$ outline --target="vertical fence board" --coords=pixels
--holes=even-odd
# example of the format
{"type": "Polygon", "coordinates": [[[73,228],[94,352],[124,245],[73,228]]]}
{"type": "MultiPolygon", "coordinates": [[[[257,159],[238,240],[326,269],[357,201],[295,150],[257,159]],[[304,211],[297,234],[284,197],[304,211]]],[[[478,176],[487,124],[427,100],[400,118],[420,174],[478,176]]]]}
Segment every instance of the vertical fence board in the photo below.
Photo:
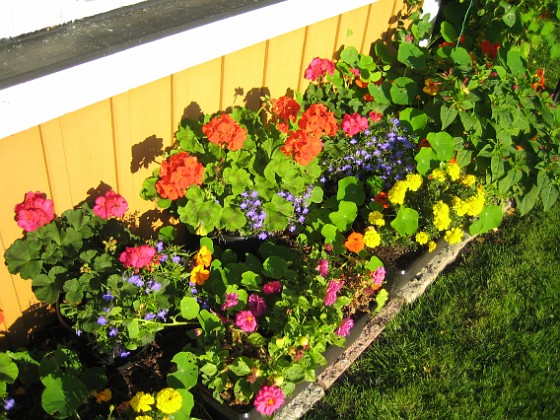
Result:
{"type": "Polygon", "coordinates": [[[262,42],[253,46],[235,52],[224,57],[224,67],[222,91],[222,96],[223,100],[221,106],[222,110],[235,105],[247,105],[255,109],[260,108],[260,99],[264,76],[264,70],[266,43],[262,42]]]}
{"type": "Polygon", "coordinates": [[[361,50],[363,41],[365,34],[369,11],[369,5],[368,5],[341,15],[340,19],[340,23],[337,36],[336,45],[337,50],[342,47],[351,46],[355,47],[359,51],[361,50]]]}
{"type": "Polygon", "coordinates": [[[286,94],[288,89],[296,89],[301,75],[301,63],[303,48],[305,40],[305,28],[303,28],[272,39],[268,43],[266,70],[264,86],[269,89],[271,98],[277,98],[286,94]]]}
{"type": "Polygon", "coordinates": [[[395,14],[403,8],[403,0],[393,0],[391,1],[382,1],[374,3],[370,5],[370,17],[366,31],[365,39],[370,41],[364,42],[363,51],[365,53],[369,53],[372,44],[379,40],[385,41],[389,40],[394,27],[396,26],[395,14]]]}
{"type": "Polygon", "coordinates": [[[222,70],[222,58],[218,58],[186,70],[177,73],[172,76],[173,126],[175,129],[184,117],[192,118],[196,119],[202,113],[210,114],[219,110],[220,106],[222,70]]]}

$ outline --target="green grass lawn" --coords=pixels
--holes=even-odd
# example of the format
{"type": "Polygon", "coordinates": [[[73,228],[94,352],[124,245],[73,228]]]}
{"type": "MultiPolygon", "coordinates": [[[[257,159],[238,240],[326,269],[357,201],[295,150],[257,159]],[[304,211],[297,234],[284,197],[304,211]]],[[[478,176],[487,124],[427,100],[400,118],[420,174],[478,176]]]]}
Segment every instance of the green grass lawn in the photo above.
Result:
{"type": "Polygon", "coordinates": [[[404,310],[336,384],[328,392],[328,396],[304,418],[313,419],[560,419],[560,205],[545,213],[537,211],[527,217],[508,220],[499,231],[474,241],[458,262],[439,278],[415,304],[404,310]]]}

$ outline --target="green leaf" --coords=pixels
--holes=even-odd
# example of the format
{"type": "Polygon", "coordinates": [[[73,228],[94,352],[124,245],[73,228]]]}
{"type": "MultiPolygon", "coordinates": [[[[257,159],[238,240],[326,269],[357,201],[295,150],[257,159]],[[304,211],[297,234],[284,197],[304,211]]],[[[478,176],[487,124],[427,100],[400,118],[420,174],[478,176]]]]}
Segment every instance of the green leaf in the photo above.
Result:
{"type": "Polygon", "coordinates": [[[180,304],[180,309],[181,315],[184,319],[191,320],[197,318],[200,310],[200,305],[194,297],[187,296],[182,298],[180,304]]]}
{"type": "Polygon", "coordinates": [[[416,155],[414,159],[417,163],[417,170],[419,174],[424,175],[431,169],[431,162],[437,158],[436,154],[432,151],[434,150],[430,147],[422,147],[416,155]]]}
{"type": "Polygon", "coordinates": [[[467,50],[461,47],[457,47],[452,50],[451,55],[452,58],[455,63],[460,66],[464,67],[468,67],[472,65],[472,60],[467,50]]]}
{"type": "Polygon", "coordinates": [[[12,358],[5,353],[0,353],[0,384],[3,384],[5,389],[5,383],[14,383],[18,376],[19,372],[18,366],[13,362],[12,358]]]}
{"type": "Polygon", "coordinates": [[[376,313],[380,312],[387,302],[389,298],[389,294],[386,289],[381,289],[378,293],[375,300],[376,300],[376,306],[375,311],[376,313]]]}
{"type": "Polygon", "coordinates": [[[455,155],[455,148],[453,139],[451,135],[446,132],[432,132],[428,134],[427,139],[437,156],[440,161],[450,161],[455,155]]]}
{"type": "Polygon", "coordinates": [[[305,370],[302,366],[298,364],[294,364],[283,371],[283,375],[286,380],[290,382],[298,383],[304,380],[305,376],[305,370]]]}
{"type": "Polygon", "coordinates": [[[238,357],[230,366],[231,371],[236,375],[239,376],[246,376],[250,374],[251,373],[251,369],[249,365],[250,361],[250,359],[246,357],[238,357]]]}
{"type": "Polygon", "coordinates": [[[458,114],[458,112],[455,106],[454,105],[450,106],[442,105],[440,109],[440,117],[442,125],[441,129],[443,130],[453,123],[456,118],[458,114]]]}
{"type": "Polygon", "coordinates": [[[358,206],[364,203],[365,199],[365,194],[363,190],[361,182],[355,177],[350,176],[342,179],[338,181],[337,200],[340,201],[348,201],[356,203],[358,206]]]}
{"type": "Polygon", "coordinates": [[[390,88],[390,92],[391,98],[394,103],[398,105],[408,105],[412,103],[417,93],[417,84],[411,79],[407,77],[397,77],[393,82],[390,88]]]}
{"type": "Polygon", "coordinates": [[[408,128],[412,131],[419,131],[424,129],[427,123],[428,118],[427,114],[423,111],[410,107],[400,111],[399,118],[402,123],[409,126],[408,128]]]}
{"type": "Polygon", "coordinates": [[[58,300],[59,294],[61,290],[58,287],[55,283],[53,278],[45,274],[39,274],[33,279],[32,284],[33,291],[36,296],[40,301],[48,303],[55,304],[58,300]]]}
{"type": "Polygon", "coordinates": [[[352,46],[348,46],[341,51],[340,55],[340,59],[353,66],[357,63],[358,59],[358,52],[356,48],[352,46]]]}
{"type": "Polygon", "coordinates": [[[419,47],[409,42],[405,42],[400,44],[398,49],[397,60],[405,65],[413,68],[419,70],[424,70],[426,67],[426,61],[424,53],[419,47]]]}
{"type": "Polygon", "coordinates": [[[140,332],[139,329],[139,323],[138,319],[133,319],[127,326],[129,337],[133,339],[138,337],[140,332]]]}
{"type": "Polygon", "coordinates": [[[194,398],[192,393],[185,389],[180,388],[176,390],[181,394],[182,398],[182,405],[180,409],[176,412],[171,415],[174,420],[192,420],[191,412],[194,407],[194,398]]]}
{"type": "Polygon", "coordinates": [[[524,196],[520,198],[516,198],[516,206],[522,216],[527,214],[535,206],[539,193],[540,189],[537,185],[533,185],[531,189],[524,196]]]}
{"type": "Polygon", "coordinates": [[[41,402],[43,410],[57,419],[64,419],[69,417],[75,415],[79,406],[86,401],[88,394],[87,389],[83,383],[76,378],[67,376],[57,377],[48,376],[42,379],[45,388],[42,393],[41,402]]]}
{"type": "Polygon", "coordinates": [[[66,293],[66,298],[70,303],[74,303],[76,304],[81,302],[83,298],[83,294],[84,290],[83,289],[84,285],[77,279],[70,279],[64,283],[63,289],[66,293]]]}
{"type": "Polygon", "coordinates": [[[42,272],[42,264],[40,257],[41,244],[37,241],[26,240],[18,239],[9,247],[5,254],[5,258],[10,274],[19,274],[24,279],[32,279],[42,272]]]}
{"type": "Polygon", "coordinates": [[[512,74],[516,77],[520,77],[524,75],[525,71],[525,67],[522,59],[519,53],[513,50],[509,50],[507,53],[507,64],[510,69],[512,74]]]}
{"type": "Polygon", "coordinates": [[[515,7],[510,7],[503,16],[502,18],[504,23],[510,28],[514,26],[517,18],[517,8],[515,7]]]}
{"type": "Polygon", "coordinates": [[[458,40],[458,34],[452,24],[444,20],[441,24],[440,28],[440,32],[442,36],[446,42],[454,42],[458,40]]]}
{"type": "Polygon", "coordinates": [[[399,210],[395,219],[391,222],[391,226],[402,236],[408,236],[412,235],[417,232],[418,227],[419,213],[415,210],[404,206],[400,206],[399,210]]]}
{"type": "Polygon", "coordinates": [[[279,279],[283,278],[288,270],[288,263],[284,259],[277,256],[272,255],[267,258],[266,259],[263,264],[263,274],[274,279],[279,279]]]}
{"type": "Polygon", "coordinates": [[[180,388],[189,389],[195,386],[198,380],[198,370],[197,357],[193,354],[189,352],[179,352],[174,355],[170,362],[176,363],[176,369],[174,372],[167,374],[167,385],[176,389],[180,388]]]}
{"type": "Polygon", "coordinates": [[[171,225],[169,226],[165,226],[161,228],[158,232],[158,239],[162,241],[170,243],[174,241],[176,236],[176,226],[171,225]]]}
{"type": "Polygon", "coordinates": [[[356,218],[358,213],[357,209],[357,205],[353,202],[345,201],[340,201],[338,211],[332,212],[329,214],[329,218],[333,225],[341,232],[347,231],[348,227],[352,225],[356,218]]]}
{"type": "Polygon", "coordinates": [[[551,182],[549,182],[541,188],[540,195],[543,205],[545,211],[549,210],[557,201],[559,195],[557,187],[551,182]]]}
{"type": "Polygon", "coordinates": [[[490,232],[489,231],[501,225],[503,215],[502,208],[496,205],[487,205],[483,207],[483,208],[476,221],[473,222],[469,227],[469,234],[474,235],[490,232]]]}

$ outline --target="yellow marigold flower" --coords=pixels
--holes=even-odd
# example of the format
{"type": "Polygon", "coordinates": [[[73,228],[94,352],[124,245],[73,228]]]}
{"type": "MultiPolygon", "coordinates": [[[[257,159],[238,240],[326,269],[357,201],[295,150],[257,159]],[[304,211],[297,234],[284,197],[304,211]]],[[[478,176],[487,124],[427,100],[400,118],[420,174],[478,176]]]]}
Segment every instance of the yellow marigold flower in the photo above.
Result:
{"type": "Polygon", "coordinates": [[[446,172],[449,176],[452,181],[457,181],[460,177],[461,170],[459,166],[455,163],[448,163],[446,166],[446,172]]]}
{"type": "Polygon", "coordinates": [[[366,230],[364,236],[363,240],[365,245],[370,248],[374,248],[380,245],[381,243],[381,237],[377,231],[372,227],[366,230]]]}
{"type": "Polygon", "coordinates": [[[456,214],[461,217],[468,213],[469,208],[469,204],[458,197],[453,197],[452,202],[452,207],[456,214]]]}
{"type": "Polygon", "coordinates": [[[429,241],[428,244],[428,252],[432,252],[436,249],[437,245],[434,241],[429,241]]]}
{"type": "Polygon", "coordinates": [[[444,171],[439,168],[437,168],[432,171],[431,176],[433,179],[439,182],[445,182],[446,178],[446,175],[444,171]]]}
{"type": "Polygon", "coordinates": [[[159,410],[164,413],[169,414],[177,412],[181,407],[183,402],[181,394],[175,389],[170,387],[168,387],[159,391],[156,397],[156,405],[159,410]]]}
{"type": "Polygon", "coordinates": [[[461,180],[461,183],[467,187],[471,187],[476,182],[476,178],[474,175],[468,174],[469,175],[465,175],[461,180]]]}
{"type": "Polygon", "coordinates": [[[425,245],[429,240],[429,235],[425,232],[418,232],[415,237],[416,242],[421,245],[425,245]]]}
{"type": "Polygon", "coordinates": [[[151,394],[140,391],[130,400],[130,405],[134,411],[139,412],[149,411],[152,409],[151,405],[155,402],[154,398],[151,394]]]}
{"type": "Polygon", "coordinates": [[[369,214],[368,219],[369,223],[373,225],[379,226],[383,226],[385,225],[385,221],[383,217],[384,217],[382,213],[378,211],[374,211],[369,214]]]}
{"type": "Polygon", "coordinates": [[[408,189],[412,191],[416,191],[421,187],[422,183],[422,176],[418,174],[408,174],[406,178],[406,181],[408,185],[408,189]]]}
{"type": "Polygon", "coordinates": [[[197,265],[201,265],[205,267],[209,267],[211,263],[212,259],[212,254],[210,250],[204,245],[200,248],[200,249],[195,256],[195,264],[197,265]]]}
{"type": "Polygon", "coordinates": [[[444,239],[446,241],[450,244],[454,244],[460,242],[463,236],[463,230],[459,228],[453,228],[445,232],[444,239]]]}
{"type": "Polygon", "coordinates": [[[153,417],[152,417],[148,415],[143,415],[135,417],[135,420],[153,420],[153,417]]]}
{"type": "Polygon", "coordinates": [[[388,196],[389,201],[393,204],[404,204],[405,195],[407,190],[407,185],[403,180],[398,180],[389,191],[388,196]]]}
{"type": "Polygon", "coordinates": [[[205,281],[209,278],[210,272],[202,265],[197,265],[191,270],[190,277],[190,281],[198,285],[203,285],[205,281]]]}
{"type": "Polygon", "coordinates": [[[440,200],[433,207],[434,220],[434,224],[437,229],[441,231],[447,229],[451,223],[451,220],[449,216],[449,206],[440,200]]]}

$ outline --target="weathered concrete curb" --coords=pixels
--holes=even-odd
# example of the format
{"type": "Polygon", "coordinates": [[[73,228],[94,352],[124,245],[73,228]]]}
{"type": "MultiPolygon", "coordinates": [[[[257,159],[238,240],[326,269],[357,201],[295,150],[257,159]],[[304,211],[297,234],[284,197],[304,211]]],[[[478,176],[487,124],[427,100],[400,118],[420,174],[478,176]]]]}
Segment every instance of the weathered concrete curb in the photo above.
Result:
{"type": "Polygon", "coordinates": [[[368,316],[364,316],[357,321],[352,336],[348,339],[346,349],[329,348],[330,354],[326,354],[327,359],[335,360],[319,373],[315,382],[306,384],[304,388],[274,416],[274,420],[295,420],[300,418],[325,396],[326,391],[380,334],[388,323],[401,311],[404,306],[413,302],[426,291],[428,287],[446,267],[456,259],[460,252],[474,237],[466,234],[464,238],[460,243],[450,245],[441,239],[433,253],[426,253],[409,266],[405,272],[395,273],[394,278],[390,280],[390,300],[379,313],[368,316]]]}

